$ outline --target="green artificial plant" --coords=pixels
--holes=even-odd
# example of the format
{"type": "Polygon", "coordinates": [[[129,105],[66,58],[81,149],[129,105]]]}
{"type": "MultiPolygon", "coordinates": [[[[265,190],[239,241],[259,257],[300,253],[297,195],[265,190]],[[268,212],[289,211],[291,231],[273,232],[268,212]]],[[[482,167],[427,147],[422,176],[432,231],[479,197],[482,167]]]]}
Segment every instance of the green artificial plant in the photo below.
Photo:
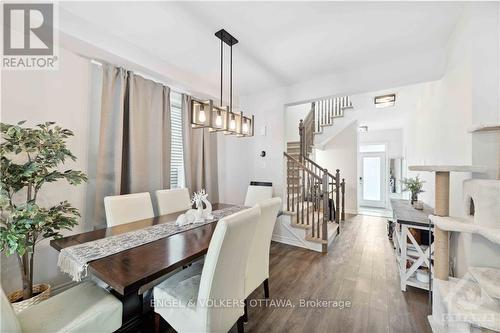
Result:
{"type": "Polygon", "coordinates": [[[424,192],[423,187],[424,181],[419,178],[419,174],[414,178],[404,178],[402,182],[404,186],[403,191],[410,191],[411,193],[411,202],[412,204],[416,201],[418,200],[418,194],[424,192]]]}
{"type": "Polygon", "coordinates": [[[76,158],[67,147],[66,142],[67,138],[73,135],[73,131],[56,126],[54,122],[47,122],[31,128],[22,126],[26,121],[22,121],[15,125],[0,123],[1,140],[0,147],[1,166],[0,171],[0,250],[7,255],[16,255],[21,269],[23,290],[23,299],[27,299],[33,296],[33,263],[35,247],[40,241],[46,238],[60,238],[62,230],[71,230],[78,222],[79,212],[67,200],[51,207],[41,207],[37,201],[43,186],[48,183],[64,180],[73,185],[77,185],[87,180],[86,175],[80,171],[70,170],[60,171],[59,166],[69,159],[75,162],[76,158]]]}

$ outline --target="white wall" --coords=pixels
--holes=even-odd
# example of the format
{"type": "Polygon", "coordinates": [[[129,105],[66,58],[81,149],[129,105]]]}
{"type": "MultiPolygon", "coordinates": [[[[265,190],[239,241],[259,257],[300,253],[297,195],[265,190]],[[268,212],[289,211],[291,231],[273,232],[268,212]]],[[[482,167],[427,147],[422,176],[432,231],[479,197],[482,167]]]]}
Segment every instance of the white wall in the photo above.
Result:
{"type": "Polygon", "coordinates": [[[323,150],[315,150],[316,158],[317,163],[327,169],[331,174],[335,174],[337,168],[341,170],[341,178],[344,178],[346,183],[345,196],[345,209],[347,213],[356,214],[357,210],[357,160],[358,138],[358,123],[354,122],[347,127],[325,146],[323,150]]]}
{"type": "MultiPolygon", "coordinates": [[[[33,125],[47,121],[56,121],[58,125],[73,130],[76,135],[69,139],[68,147],[74,154],[78,158],[76,162],[67,161],[63,169],[73,169],[87,171],[87,163],[89,134],[89,84],[90,62],[64,49],[60,49],[60,65],[58,71],[2,71],[1,102],[1,122],[15,123],[21,120],[28,120],[27,125],[33,125]]],[[[50,205],[66,200],[79,209],[82,215],[81,222],[85,219],[85,206],[86,184],[75,187],[63,182],[58,182],[45,185],[40,194],[39,204],[50,205]]],[[[50,247],[48,241],[44,241],[36,248],[34,275],[35,282],[50,282],[53,286],[69,281],[68,277],[59,272],[57,265],[57,258],[58,252],[50,247]]],[[[8,258],[2,255],[1,272],[2,286],[6,292],[21,288],[21,279],[16,258],[12,256],[8,258]]],[[[81,226],[78,226],[66,234],[81,232],[81,226]]]]}
{"type": "Polygon", "coordinates": [[[306,116],[311,110],[311,103],[303,103],[305,104],[300,104],[286,107],[284,115],[285,131],[285,142],[291,142],[300,140],[299,131],[298,126],[299,128],[299,123],[301,119],[304,120],[306,116]]]}
{"type": "Polygon", "coordinates": [[[374,131],[370,130],[367,132],[359,132],[359,144],[361,145],[365,144],[382,143],[386,144],[386,154],[388,158],[392,158],[399,157],[403,156],[403,128],[397,128],[395,129],[378,130],[374,131]]]}

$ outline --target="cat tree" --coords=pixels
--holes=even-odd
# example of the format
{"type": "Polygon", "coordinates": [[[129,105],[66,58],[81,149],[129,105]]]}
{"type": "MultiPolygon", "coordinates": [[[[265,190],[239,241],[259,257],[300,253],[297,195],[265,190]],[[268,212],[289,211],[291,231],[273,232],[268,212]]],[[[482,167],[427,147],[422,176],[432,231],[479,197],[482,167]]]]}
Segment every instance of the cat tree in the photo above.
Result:
{"type": "Polygon", "coordinates": [[[435,274],[433,278],[433,309],[429,321],[434,332],[447,332],[460,333],[500,331],[500,250],[500,192],[500,180],[490,179],[471,179],[464,181],[463,192],[463,204],[465,218],[449,217],[449,181],[451,172],[485,172],[487,168],[476,166],[411,166],[410,171],[428,171],[435,172],[436,182],[435,215],[430,215],[430,220],[434,224],[435,240],[435,274]],[[450,232],[470,234],[470,257],[475,259],[466,259],[467,272],[460,277],[449,277],[449,236],[450,232]]]}

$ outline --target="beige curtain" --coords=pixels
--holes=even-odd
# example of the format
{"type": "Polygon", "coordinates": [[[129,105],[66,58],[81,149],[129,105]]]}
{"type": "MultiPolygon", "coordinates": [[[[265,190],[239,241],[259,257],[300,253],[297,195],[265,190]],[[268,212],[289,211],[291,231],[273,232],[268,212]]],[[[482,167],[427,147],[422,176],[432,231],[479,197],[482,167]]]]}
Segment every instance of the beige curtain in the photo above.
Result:
{"type": "Polygon", "coordinates": [[[191,194],[204,188],[208,194],[208,199],[213,203],[219,202],[218,183],[217,148],[217,134],[208,132],[208,129],[193,129],[191,126],[191,98],[187,95],[183,95],[182,104],[183,128],[184,164],[185,172],[185,178],[186,186],[189,190],[191,194]]]}
{"type": "Polygon", "coordinates": [[[158,83],[143,78],[123,69],[108,65],[103,65],[99,149],[96,174],[96,190],[94,214],[94,226],[105,225],[105,217],[103,200],[104,196],[152,191],[170,187],[170,151],[171,147],[170,124],[170,89],[158,83]]]}

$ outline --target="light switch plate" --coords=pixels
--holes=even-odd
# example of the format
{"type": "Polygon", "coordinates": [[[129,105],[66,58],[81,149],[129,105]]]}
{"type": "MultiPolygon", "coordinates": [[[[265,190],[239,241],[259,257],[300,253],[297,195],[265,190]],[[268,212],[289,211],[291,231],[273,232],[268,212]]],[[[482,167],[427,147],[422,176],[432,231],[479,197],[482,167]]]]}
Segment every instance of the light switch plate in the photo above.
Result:
{"type": "Polygon", "coordinates": [[[260,135],[262,136],[266,136],[266,128],[267,130],[266,126],[262,126],[260,129],[260,135]]]}

